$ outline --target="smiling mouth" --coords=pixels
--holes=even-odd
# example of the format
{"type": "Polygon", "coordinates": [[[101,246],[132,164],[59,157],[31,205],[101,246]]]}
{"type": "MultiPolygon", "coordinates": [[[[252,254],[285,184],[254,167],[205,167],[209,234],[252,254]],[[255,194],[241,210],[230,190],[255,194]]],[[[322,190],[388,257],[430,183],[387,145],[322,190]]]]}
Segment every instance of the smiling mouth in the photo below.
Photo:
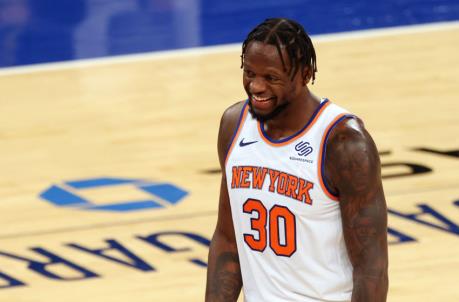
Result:
{"type": "Polygon", "coordinates": [[[258,102],[265,102],[270,100],[274,98],[275,97],[258,97],[254,95],[251,95],[252,99],[258,102]]]}

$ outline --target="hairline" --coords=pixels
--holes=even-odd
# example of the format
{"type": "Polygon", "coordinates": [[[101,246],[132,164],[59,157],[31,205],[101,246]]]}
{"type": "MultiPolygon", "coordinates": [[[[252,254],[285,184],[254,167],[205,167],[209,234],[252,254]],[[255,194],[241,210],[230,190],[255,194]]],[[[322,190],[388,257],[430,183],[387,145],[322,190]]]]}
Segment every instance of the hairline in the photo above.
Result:
{"type": "Polygon", "coordinates": [[[294,67],[293,61],[288,52],[287,49],[288,46],[282,43],[279,43],[279,47],[281,48],[281,52],[280,53],[275,43],[269,43],[268,39],[267,38],[263,40],[261,40],[253,39],[246,44],[245,52],[243,54],[243,59],[242,63],[246,62],[245,61],[244,57],[250,44],[254,42],[258,42],[266,45],[270,45],[274,47],[275,48],[278,55],[281,59],[281,62],[285,71],[292,81],[296,75],[301,69],[305,67],[310,68],[308,64],[303,63],[299,58],[296,58],[296,62],[298,67],[295,73],[292,73],[294,69],[295,65],[294,67]],[[284,52],[288,60],[288,62],[285,61],[282,54],[284,52]],[[287,67],[287,63],[290,65],[288,69],[287,67]]]}

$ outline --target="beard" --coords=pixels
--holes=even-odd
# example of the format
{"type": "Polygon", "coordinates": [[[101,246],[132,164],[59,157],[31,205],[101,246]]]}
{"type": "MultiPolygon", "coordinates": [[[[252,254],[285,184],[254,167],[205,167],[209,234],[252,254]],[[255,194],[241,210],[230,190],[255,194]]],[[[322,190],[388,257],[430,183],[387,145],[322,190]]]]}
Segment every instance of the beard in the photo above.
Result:
{"type": "Polygon", "coordinates": [[[276,117],[281,113],[288,107],[289,103],[288,101],[278,106],[272,111],[270,113],[264,114],[260,114],[256,113],[250,100],[250,98],[248,102],[249,107],[249,111],[251,115],[259,121],[264,123],[276,117]]]}

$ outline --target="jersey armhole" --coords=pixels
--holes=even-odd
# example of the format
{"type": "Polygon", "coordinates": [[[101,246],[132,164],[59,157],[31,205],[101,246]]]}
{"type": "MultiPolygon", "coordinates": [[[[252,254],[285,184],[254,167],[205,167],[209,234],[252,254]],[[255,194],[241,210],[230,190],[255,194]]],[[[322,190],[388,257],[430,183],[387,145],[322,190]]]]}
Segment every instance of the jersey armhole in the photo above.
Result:
{"type": "Polygon", "coordinates": [[[232,151],[234,147],[234,142],[237,141],[237,137],[238,137],[243,124],[246,118],[248,111],[248,99],[244,104],[241,111],[238,121],[229,145],[225,156],[225,166],[232,151]]]}
{"type": "Polygon", "coordinates": [[[327,127],[325,131],[321,142],[318,168],[320,185],[325,194],[331,199],[335,201],[339,201],[339,195],[331,189],[325,178],[325,162],[327,146],[328,138],[333,129],[342,121],[349,118],[358,118],[354,115],[344,113],[337,116],[327,127]]]}

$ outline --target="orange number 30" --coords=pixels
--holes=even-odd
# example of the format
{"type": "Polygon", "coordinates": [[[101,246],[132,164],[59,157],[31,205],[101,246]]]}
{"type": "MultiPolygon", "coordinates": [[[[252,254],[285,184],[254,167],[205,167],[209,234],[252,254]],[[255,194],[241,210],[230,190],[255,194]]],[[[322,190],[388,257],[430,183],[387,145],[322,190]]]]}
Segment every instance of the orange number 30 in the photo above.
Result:
{"type": "Polygon", "coordinates": [[[267,210],[261,201],[256,199],[248,199],[243,206],[244,213],[252,214],[256,212],[257,216],[251,218],[251,229],[258,232],[258,238],[251,234],[244,234],[244,240],[249,247],[256,251],[263,252],[267,245],[267,223],[269,222],[269,243],[270,247],[276,255],[281,256],[289,257],[295,253],[296,249],[296,222],[294,214],[286,207],[278,205],[274,205],[269,212],[269,221],[268,220],[268,214],[267,210]],[[280,225],[283,225],[283,236],[280,233],[281,230],[280,225]],[[282,237],[284,240],[281,242],[282,237]]]}

